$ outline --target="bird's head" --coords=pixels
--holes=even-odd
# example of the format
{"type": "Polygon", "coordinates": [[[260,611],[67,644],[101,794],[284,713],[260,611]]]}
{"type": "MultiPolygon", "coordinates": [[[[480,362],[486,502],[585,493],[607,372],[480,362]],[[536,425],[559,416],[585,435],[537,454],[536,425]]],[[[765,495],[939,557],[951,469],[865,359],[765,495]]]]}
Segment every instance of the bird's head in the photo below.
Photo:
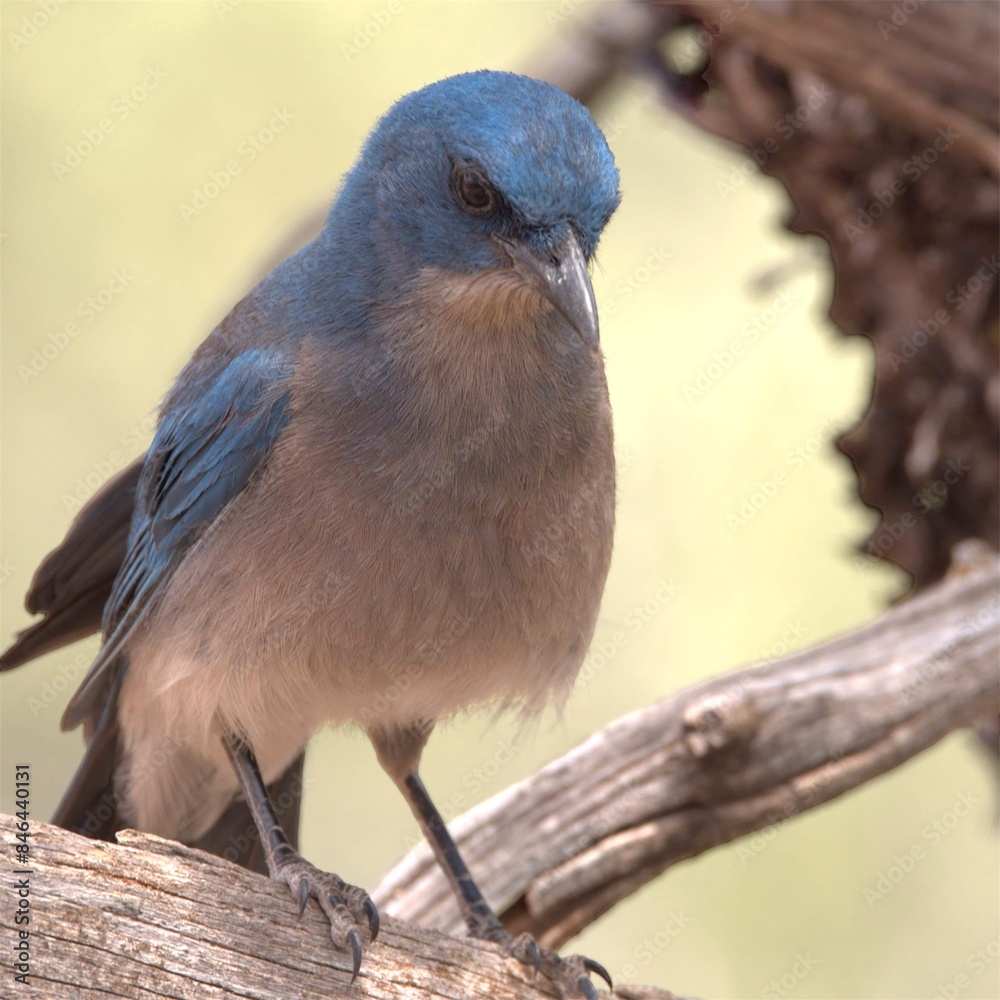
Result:
{"type": "Polygon", "coordinates": [[[352,203],[355,232],[363,222],[370,230],[386,282],[400,283],[431,272],[461,279],[490,274],[508,285],[512,282],[558,311],[589,343],[597,344],[597,313],[587,268],[602,231],[619,202],[618,171],[603,135],[583,105],[548,83],[509,73],[481,71],[448,78],[405,96],[376,124],[330,218],[345,202],[352,203]]]}

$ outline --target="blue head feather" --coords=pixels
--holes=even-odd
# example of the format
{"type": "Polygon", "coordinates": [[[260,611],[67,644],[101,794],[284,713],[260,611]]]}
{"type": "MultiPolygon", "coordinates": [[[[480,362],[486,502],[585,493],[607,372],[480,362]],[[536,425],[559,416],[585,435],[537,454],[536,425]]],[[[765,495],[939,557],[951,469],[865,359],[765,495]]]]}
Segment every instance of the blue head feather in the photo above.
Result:
{"type": "Polygon", "coordinates": [[[568,225],[574,230],[588,259],[593,254],[601,232],[619,202],[618,172],[606,141],[587,110],[578,102],[551,84],[515,74],[482,70],[442,80],[401,98],[375,126],[331,211],[330,222],[336,227],[340,216],[358,221],[359,212],[381,227],[381,251],[402,251],[410,268],[428,265],[464,271],[497,265],[496,246],[482,237],[498,230],[537,242],[563,235],[568,225]],[[455,162],[478,164],[510,210],[501,220],[470,217],[456,202],[449,179],[455,162]]]}
{"type": "Polygon", "coordinates": [[[592,257],[601,233],[619,202],[618,171],[603,135],[584,106],[551,84],[511,73],[482,70],[448,78],[404,96],[376,123],[331,209],[324,232],[310,251],[308,270],[299,261],[288,271],[289,295],[323,326],[335,315],[346,330],[362,334],[371,317],[369,302],[388,299],[423,267],[463,273],[504,266],[507,262],[493,235],[519,239],[540,252],[558,243],[571,230],[588,260],[592,257]],[[488,217],[462,211],[450,181],[456,162],[478,166],[501,198],[503,211],[488,217]],[[301,295],[305,274],[309,273],[310,295],[301,295]],[[336,295],[335,309],[326,299],[336,295]]]}
{"type": "MultiPolygon", "coordinates": [[[[477,163],[527,227],[542,229],[572,221],[586,242],[589,256],[619,199],[617,169],[605,139],[584,106],[551,84],[516,74],[483,70],[448,78],[402,98],[379,122],[361,157],[361,164],[375,170],[389,162],[408,141],[416,140],[426,150],[436,146],[452,159],[477,163]]],[[[419,172],[425,183],[434,180],[421,163],[419,172]]]]}

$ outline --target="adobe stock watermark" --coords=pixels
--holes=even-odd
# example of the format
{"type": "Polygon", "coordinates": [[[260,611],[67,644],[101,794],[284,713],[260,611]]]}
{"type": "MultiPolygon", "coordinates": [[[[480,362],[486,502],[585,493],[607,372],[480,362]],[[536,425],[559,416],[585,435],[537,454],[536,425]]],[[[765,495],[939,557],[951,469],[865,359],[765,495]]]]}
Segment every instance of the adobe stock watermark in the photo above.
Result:
{"type": "Polygon", "coordinates": [[[40,0],[32,14],[26,15],[21,19],[19,31],[8,33],[8,39],[14,52],[18,52],[32,42],[51,22],[70,0],[40,0]]]}
{"type": "Polygon", "coordinates": [[[255,161],[287,127],[296,118],[283,107],[274,109],[267,123],[240,143],[232,157],[228,159],[221,169],[210,171],[208,180],[193,190],[189,202],[181,202],[178,207],[182,219],[188,224],[199,215],[228,188],[233,179],[240,175],[244,166],[255,161]]]}
{"type": "Polygon", "coordinates": [[[713,352],[712,360],[701,366],[681,387],[685,401],[689,403],[699,399],[732,369],[758,342],[762,334],[774,325],[798,300],[798,294],[792,289],[784,289],[776,294],[770,305],[745,322],[737,334],[727,347],[713,352]]]}
{"type": "MultiPolygon", "coordinates": [[[[434,798],[440,813],[447,823],[468,811],[496,782],[508,765],[516,759],[528,745],[526,737],[519,733],[509,738],[501,738],[495,745],[495,749],[488,759],[470,769],[461,778],[461,788],[446,798],[434,798]]],[[[426,841],[421,833],[405,836],[403,842],[404,850],[408,851],[426,841]]]]}
{"type": "Polygon", "coordinates": [[[357,722],[365,729],[370,730],[384,726],[386,716],[391,715],[394,705],[405,696],[411,687],[427,674],[430,665],[440,662],[441,657],[472,630],[482,614],[484,603],[481,599],[475,608],[466,613],[452,612],[444,626],[436,631],[434,637],[420,644],[415,651],[415,656],[394,670],[391,684],[382,686],[369,703],[361,709],[357,722]]]}
{"type": "Polygon", "coordinates": [[[538,877],[536,884],[543,898],[552,896],[552,888],[564,880],[559,869],[563,863],[576,860],[596,843],[622,829],[634,818],[643,800],[642,790],[633,781],[624,785],[620,784],[604,805],[584,823],[576,823],[573,828],[573,836],[565,838],[560,846],[557,862],[545,873],[538,877]]]}
{"type": "Polygon", "coordinates": [[[502,429],[507,419],[505,414],[491,413],[482,424],[471,429],[455,446],[452,453],[426,468],[420,467],[418,478],[406,490],[405,499],[397,506],[408,514],[416,514],[441,491],[450,488],[453,483],[464,474],[471,462],[483,452],[495,446],[498,434],[502,429]]]}
{"type": "MultiPolygon", "coordinates": [[[[516,734],[510,738],[501,738],[496,744],[492,755],[484,762],[472,768],[464,774],[461,780],[462,790],[454,791],[447,799],[434,797],[440,813],[447,823],[468,811],[509,765],[529,744],[522,734],[516,734]]],[[[407,834],[402,840],[403,851],[407,852],[427,842],[420,832],[407,834]]]]}
{"type": "MultiPolygon", "coordinates": [[[[279,819],[283,818],[289,810],[302,800],[304,791],[316,784],[316,779],[300,773],[293,776],[277,795],[272,795],[272,804],[279,819]]],[[[239,863],[241,858],[245,858],[254,846],[259,842],[260,834],[255,822],[251,821],[244,828],[242,832],[231,833],[227,839],[225,848],[219,854],[227,860],[239,863]]]]}
{"type": "Polygon", "coordinates": [[[900,339],[898,349],[888,353],[887,359],[894,373],[907,364],[949,323],[953,316],[959,313],[985,289],[992,289],[997,275],[1000,270],[1000,255],[995,254],[990,257],[980,257],[979,265],[966,280],[957,284],[945,294],[945,301],[951,308],[939,307],[931,317],[919,320],[911,332],[900,339]]]}
{"type": "MultiPolygon", "coordinates": [[[[1000,939],[989,939],[968,955],[965,961],[963,971],[959,972],[947,983],[938,985],[938,989],[934,1000],[957,1000],[964,993],[972,988],[976,980],[995,965],[1000,955],[1000,939]]],[[[977,991],[976,996],[986,995],[977,991]]]]}
{"type": "Polygon", "coordinates": [[[131,426],[120,436],[119,443],[122,449],[114,448],[104,457],[92,462],[86,472],[77,478],[70,490],[63,493],[61,499],[64,509],[73,516],[89,501],[91,497],[143,450],[148,447],[159,417],[155,414],[149,414],[138,423],[131,426]]]}
{"type": "Polygon", "coordinates": [[[668,912],[666,920],[655,932],[647,936],[633,949],[632,958],[620,969],[620,977],[626,981],[636,981],[642,969],[647,966],[659,955],[666,951],[670,946],[693,922],[693,918],[681,910],[675,909],[668,912]]]}
{"type": "Polygon", "coordinates": [[[649,247],[645,260],[616,281],[613,287],[613,297],[602,299],[602,312],[608,315],[613,315],[619,307],[627,302],[652,280],[653,276],[660,272],[673,255],[660,245],[649,247]]]}
{"type": "Polygon", "coordinates": [[[28,695],[27,706],[34,718],[60,700],[67,692],[76,690],[95,658],[96,652],[92,650],[78,653],[71,662],[60,665],[56,674],[43,682],[37,695],[28,695]]]}
{"type": "Polygon", "coordinates": [[[554,27],[562,24],[574,16],[587,0],[561,0],[554,9],[549,8],[546,12],[546,21],[549,27],[554,27]]]}
{"type": "Polygon", "coordinates": [[[767,824],[739,841],[737,855],[742,865],[746,865],[761,855],[778,836],[787,820],[829,799],[828,790],[833,783],[841,781],[845,771],[852,767],[843,750],[837,750],[810,772],[796,778],[793,784],[794,795],[787,798],[781,806],[769,811],[766,816],[767,824]]]}
{"type": "Polygon", "coordinates": [[[520,550],[522,557],[530,563],[547,562],[555,566],[563,564],[572,556],[576,549],[576,533],[581,522],[593,522],[607,495],[612,494],[615,488],[615,474],[613,469],[579,488],[564,511],[552,513],[541,530],[536,530],[530,541],[522,544],[520,550]]]}
{"type": "Polygon", "coordinates": [[[809,952],[796,954],[788,970],[781,975],[764,986],[760,993],[761,1000],[782,1000],[793,992],[798,986],[820,963],[809,952]]]}
{"type": "Polygon", "coordinates": [[[662,106],[659,98],[640,97],[635,104],[629,104],[628,119],[624,118],[620,113],[611,115],[607,117],[602,116],[599,123],[606,140],[613,146],[616,139],[630,128],[637,124],[643,125],[651,114],[660,114],[662,106]]]}
{"type": "Polygon", "coordinates": [[[916,183],[954,144],[962,135],[948,125],[937,129],[938,134],[933,143],[907,160],[900,169],[904,179],[897,177],[884,189],[877,189],[873,192],[874,198],[867,206],[859,207],[854,222],[844,222],[843,229],[851,245],[871,230],[912,184],[916,183]]]}
{"type": "Polygon", "coordinates": [[[774,661],[783,657],[799,645],[801,640],[809,630],[800,617],[786,622],[782,633],[779,638],[765,648],[761,650],[748,661],[751,666],[760,666],[774,661]]]}
{"type": "Polygon", "coordinates": [[[213,0],[213,9],[219,19],[224,20],[226,16],[234,11],[243,4],[244,0],[213,0]]]}
{"type": "Polygon", "coordinates": [[[365,51],[371,43],[375,40],[402,9],[402,0],[390,0],[387,4],[371,13],[367,20],[355,31],[350,43],[344,41],[340,45],[340,49],[345,59],[348,63],[365,51]]]}
{"type": "Polygon", "coordinates": [[[913,15],[920,11],[927,0],[900,0],[891,4],[890,8],[891,14],[889,18],[881,18],[877,21],[876,26],[883,40],[888,40],[905,25],[913,15]]]}
{"type": "Polygon", "coordinates": [[[946,302],[953,307],[954,312],[959,312],[985,289],[991,289],[995,283],[994,279],[1000,271],[1000,255],[994,254],[989,257],[981,257],[979,266],[965,281],[958,284],[946,294],[946,302]]]}
{"type": "MultiPolygon", "coordinates": [[[[137,784],[148,780],[164,767],[173,763],[177,755],[184,750],[186,742],[184,738],[172,734],[168,734],[142,764],[133,764],[130,770],[130,780],[137,784]]],[[[120,804],[117,789],[108,789],[86,811],[86,819],[79,825],[78,832],[93,837],[119,812],[120,804]]]]}
{"type": "Polygon", "coordinates": [[[616,629],[609,637],[592,643],[585,657],[575,684],[583,688],[623,650],[631,638],[659,616],[667,605],[683,590],[682,586],[671,577],[660,581],[650,595],[635,605],[624,617],[621,628],[616,629]]]}
{"type": "Polygon", "coordinates": [[[873,909],[903,881],[958,827],[962,820],[968,817],[980,801],[970,792],[965,792],[957,798],[951,807],[921,830],[920,839],[909,846],[907,850],[893,856],[892,863],[879,872],[872,884],[864,887],[863,896],[869,909],[873,909]]]}
{"type": "Polygon", "coordinates": [[[318,586],[307,588],[290,607],[284,609],[279,619],[274,613],[261,621],[267,626],[261,631],[247,653],[248,666],[260,669],[289,645],[294,651],[301,635],[309,630],[313,621],[320,615],[332,616],[337,613],[338,606],[342,608],[348,589],[348,576],[340,571],[328,571],[318,586]]]}
{"type": "Polygon", "coordinates": [[[39,377],[62,352],[94,322],[135,279],[135,275],[121,267],[114,269],[108,282],[96,293],[79,302],[74,312],[77,319],[69,320],[59,329],[51,333],[45,343],[33,351],[30,357],[18,364],[17,371],[22,383],[26,385],[39,377]]]}
{"type": "Polygon", "coordinates": [[[922,487],[911,499],[912,504],[917,508],[917,512],[905,511],[895,520],[884,522],[866,545],[863,552],[857,553],[854,560],[857,567],[867,569],[872,565],[872,557],[884,557],[910,531],[920,523],[920,518],[930,511],[939,509],[946,503],[951,487],[957,484],[972,468],[966,458],[954,458],[948,460],[939,476],[922,487]]]}
{"type": "Polygon", "coordinates": [[[796,473],[802,470],[809,461],[824,448],[828,446],[835,427],[834,421],[828,417],[810,437],[787,452],[782,465],[766,478],[757,480],[753,491],[740,499],[737,509],[727,515],[727,524],[734,533],[754,519],[757,515],[791,480],[796,473]]]}
{"type": "Polygon", "coordinates": [[[795,803],[790,801],[780,809],[772,811],[767,815],[768,823],[747,837],[740,840],[737,850],[737,854],[741,864],[746,865],[764,852],[778,836],[785,822],[803,810],[795,803]]]}
{"type": "Polygon", "coordinates": [[[615,468],[580,486],[566,509],[560,511],[548,510],[546,522],[535,531],[531,540],[521,545],[521,555],[530,562],[546,561],[554,565],[560,565],[575,552],[574,538],[580,522],[593,518],[596,509],[606,502],[606,496],[616,490],[616,471],[619,476],[634,464],[635,458],[630,454],[619,451],[616,455],[615,468]]]}
{"type": "Polygon", "coordinates": [[[61,181],[83,163],[119,125],[147,100],[151,93],[159,87],[166,74],[158,67],[147,67],[143,79],[128,90],[121,93],[111,102],[108,111],[94,126],[84,129],[81,137],[76,143],[66,146],[63,160],[53,160],[52,167],[56,179],[61,181]]]}
{"type": "Polygon", "coordinates": [[[939,650],[928,660],[922,663],[911,678],[899,692],[906,702],[921,701],[933,696],[933,691],[927,692],[927,685],[936,682],[956,670],[955,654],[965,646],[970,636],[977,634],[986,628],[996,628],[997,620],[1000,615],[1000,595],[993,593],[986,603],[963,617],[958,630],[958,636],[945,647],[939,650]]]}
{"type": "Polygon", "coordinates": [[[758,173],[771,157],[775,154],[807,124],[830,100],[834,95],[832,88],[824,84],[817,84],[812,86],[806,99],[793,110],[775,121],[773,127],[774,135],[768,136],[757,146],[745,148],[746,159],[731,170],[726,179],[716,182],[716,191],[724,201],[743,187],[749,178],[758,173]]]}

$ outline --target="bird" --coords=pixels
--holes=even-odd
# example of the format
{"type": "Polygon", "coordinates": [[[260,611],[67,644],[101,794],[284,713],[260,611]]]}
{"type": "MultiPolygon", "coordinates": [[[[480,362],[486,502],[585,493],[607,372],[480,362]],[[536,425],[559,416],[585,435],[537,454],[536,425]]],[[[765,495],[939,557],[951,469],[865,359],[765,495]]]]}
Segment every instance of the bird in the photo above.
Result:
{"type": "Polygon", "coordinates": [[[435,82],[400,98],[374,126],[341,184],[320,235],[273,270],[231,310],[195,352],[161,402],[150,450],[95,494],[35,574],[25,604],[44,617],[19,634],[0,662],[5,670],[99,629],[101,649],[64,713],[62,728],[84,727],[86,754],[53,816],[55,824],[104,840],[126,825],[212,851],[287,885],[302,912],[312,897],[326,913],[334,945],[350,953],[355,978],[363,955],[362,934],[378,935],[379,912],[365,891],[311,865],[296,850],[304,750],[323,726],[354,725],[368,733],[382,767],[403,794],[453,888],[471,935],[498,943],[564,997],[597,997],[590,973],[612,981],[600,963],[582,956],[561,957],[525,934],[512,938],[479,890],[419,776],[420,755],[437,721],[480,705],[531,713],[565,701],[592,638],[611,557],[615,510],[615,468],[611,412],[590,269],[600,237],[620,201],[619,173],[606,139],[585,107],[550,83],[511,73],[482,69],[435,82]]]}

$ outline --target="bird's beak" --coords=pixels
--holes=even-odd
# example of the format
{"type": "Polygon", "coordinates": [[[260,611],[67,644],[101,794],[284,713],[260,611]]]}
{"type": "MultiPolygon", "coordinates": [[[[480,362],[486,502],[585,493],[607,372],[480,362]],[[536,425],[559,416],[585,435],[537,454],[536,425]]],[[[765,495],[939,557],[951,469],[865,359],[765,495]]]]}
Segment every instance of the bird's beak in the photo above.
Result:
{"type": "Polygon", "coordinates": [[[555,307],[590,346],[595,347],[599,344],[599,327],[596,302],[584,255],[575,236],[571,233],[552,251],[539,255],[522,243],[504,239],[502,244],[512,260],[514,269],[531,287],[555,307]]]}

